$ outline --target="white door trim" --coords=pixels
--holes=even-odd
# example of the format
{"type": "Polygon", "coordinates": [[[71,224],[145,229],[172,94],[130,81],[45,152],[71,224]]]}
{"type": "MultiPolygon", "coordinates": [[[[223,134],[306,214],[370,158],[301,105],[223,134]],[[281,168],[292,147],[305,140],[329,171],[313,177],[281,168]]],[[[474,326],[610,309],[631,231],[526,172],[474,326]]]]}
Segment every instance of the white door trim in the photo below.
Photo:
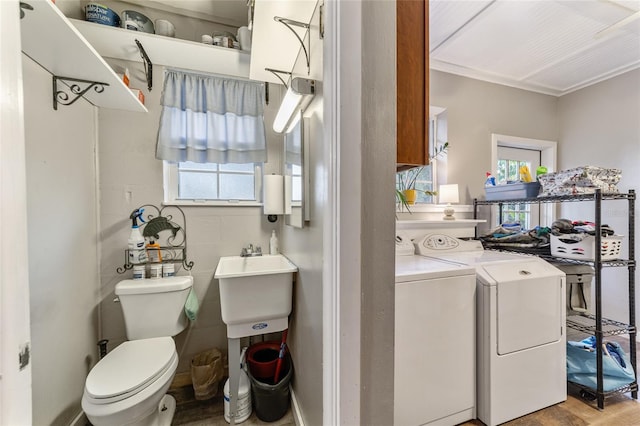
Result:
{"type": "Polygon", "coordinates": [[[361,88],[359,83],[361,76],[361,35],[362,7],[361,2],[331,1],[325,2],[324,68],[323,81],[325,145],[325,160],[327,179],[327,192],[324,228],[323,250],[325,262],[323,275],[323,425],[360,424],[361,384],[360,351],[361,321],[361,275],[360,271],[361,257],[360,237],[361,219],[359,200],[361,200],[361,88]]]}
{"type": "MultiPolygon", "coordinates": [[[[547,167],[548,172],[557,172],[557,141],[544,140],[521,137],[491,133],[491,170],[495,177],[497,173],[498,146],[536,150],[541,151],[541,164],[547,167]]],[[[540,211],[541,223],[551,224],[556,216],[556,205],[552,203],[548,203],[540,206],[540,211]]]]}
{"type": "Polygon", "coordinates": [[[6,1],[2,0],[0,4],[0,26],[2,33],[0,40],[0,91],[2,98],[0,109],[0,333],[0,425],[26,425],[32,423],[31,361],[21,368],[18,354],[29,348],[30,332],[27,231],[26,174],[23,97],[22,56],[20,46],[19,2],[15,0],[6,1]]]}

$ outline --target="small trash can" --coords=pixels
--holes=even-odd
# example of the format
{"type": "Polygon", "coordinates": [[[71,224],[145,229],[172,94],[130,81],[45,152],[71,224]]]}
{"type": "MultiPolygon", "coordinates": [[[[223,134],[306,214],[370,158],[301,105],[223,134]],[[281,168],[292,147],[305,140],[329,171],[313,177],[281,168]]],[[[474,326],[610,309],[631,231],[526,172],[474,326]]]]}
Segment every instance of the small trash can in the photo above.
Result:
{"type": "Polygon", "coordinates": [[[272,384],[273,378],[269,379],[258,379],[253,376],[249,370],[248,374],[251,382],[253,403],[256,415],[260,420],[267,422],[273,422],[283,417],[288,412],[290,401],[290,393],[289,386],[293,372],[293,365],[290,354],[287,352],[283,361],[281,377],[278,383],[272,384]]]}
{"type": "Polygon", "coordinates": [[[197,400],[205,400],[214,397],[218,391],[219,383],[223,376],[223,357],[221,351],[216,348],[202,352],[194,356],[191,361],[191,374],[195,398],[197,400]]]}

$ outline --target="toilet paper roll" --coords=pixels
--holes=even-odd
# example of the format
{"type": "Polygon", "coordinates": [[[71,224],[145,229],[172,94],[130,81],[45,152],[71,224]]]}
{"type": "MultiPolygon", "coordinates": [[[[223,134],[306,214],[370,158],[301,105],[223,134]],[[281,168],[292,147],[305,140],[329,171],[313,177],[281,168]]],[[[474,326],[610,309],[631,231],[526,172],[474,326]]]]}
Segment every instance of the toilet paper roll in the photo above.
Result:
{"type": "Polygon", "coordinates": [[[279,215],[284,213],[284,190],[283,175],[272,175],[265,175],[263,185],[264,190],[263,193],[263,197],[264,215],[279,215]]]}

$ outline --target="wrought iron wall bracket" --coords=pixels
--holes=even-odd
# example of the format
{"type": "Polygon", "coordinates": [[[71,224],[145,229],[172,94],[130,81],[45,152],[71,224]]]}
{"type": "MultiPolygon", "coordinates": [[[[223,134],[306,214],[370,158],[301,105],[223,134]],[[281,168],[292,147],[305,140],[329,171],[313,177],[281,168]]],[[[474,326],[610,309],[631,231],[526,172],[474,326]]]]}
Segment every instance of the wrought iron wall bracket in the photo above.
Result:
{"type": "Polygon", "coordinates": [[[91,81],[53,75],[53,106],[54,110],[57,110],[58,104],[65,105],[70,105],[74,103],[86,93],[92,89],[97,93],[102,93],[109,84],[107,83],[91,81]],[[58,89],[58,80],[62,81],[66,85],[68,89],[58,89]]]}
{"type": "Polygon", "coordinates": [[[152,69],[153,65],[144,48],[140,41],[137,39],[135,39],[135,43],[140,51],[141,56],[143,60],[143,64],[145,69],[145,75],[146,77],[148,90],[151,91],[153,86],[152,75],[152,69]]]}
{"type": "Polygon", "coordinates": [[[281,74],[286,74],[291,77],[292,73],[291,72],[273,69],[274,68],[264,68],[266,72],[267,71],[270,72],[276,77],[280,80],[285,87],[285,89],[288,89],[288,85],[285,81],[280,75],[281,74]]]}
{"type": "Polygon", "coordinates": [[[308,30],[310,26],[306,23],[301,22],[277,16],[274,16],[274,20],[284,25],[293,33],[300,43],[305,55],[308,73],[310,73],[310,59],[309,54],[310,46],[308,48],[298,34],[291,26],[295,26],[303,28],[308,30]]]}

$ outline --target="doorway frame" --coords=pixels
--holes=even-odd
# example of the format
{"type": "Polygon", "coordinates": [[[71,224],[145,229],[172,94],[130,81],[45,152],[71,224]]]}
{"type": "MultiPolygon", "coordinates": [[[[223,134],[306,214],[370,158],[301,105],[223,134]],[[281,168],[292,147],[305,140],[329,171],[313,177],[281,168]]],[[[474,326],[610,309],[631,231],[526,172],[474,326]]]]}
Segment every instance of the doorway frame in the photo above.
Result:
{"type": "MultiPolygon", "coordinates": [[[[497,176],[498,147],[500,146],[513,148],[526,149],[540,151],[541,155],[541,164],[545,165],[549,172],[557,172],[557,141],[546,140],[529,138],[492,133],[491,136],[491,171],[494,176],[497,176]]],[[[540,206],[540,222],[543,223],[551,224],[556,216],[557,208],[555,204],[551,203],[547,203],[540,206]]]]}

